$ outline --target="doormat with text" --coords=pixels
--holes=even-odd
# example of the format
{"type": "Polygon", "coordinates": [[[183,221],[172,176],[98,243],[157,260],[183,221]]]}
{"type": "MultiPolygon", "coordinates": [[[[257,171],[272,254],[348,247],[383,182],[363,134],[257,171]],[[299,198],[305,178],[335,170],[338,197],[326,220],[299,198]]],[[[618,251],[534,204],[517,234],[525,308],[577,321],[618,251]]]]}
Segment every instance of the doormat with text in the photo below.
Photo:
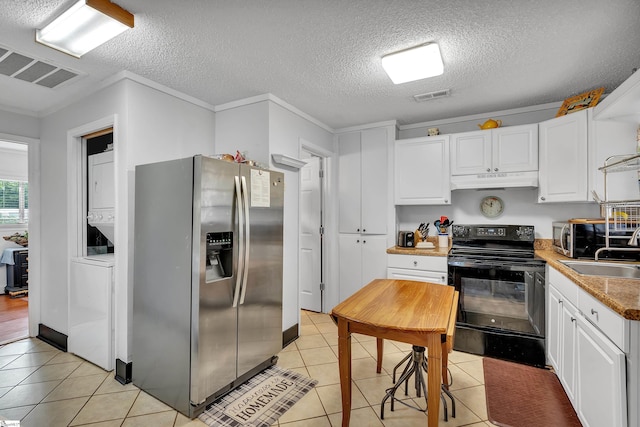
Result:
{"type": "Polygon", "coordinates": [[[310,379],[292,371],[286,370],[274,365],[266,369],[215,402],[203,413],[199,416],[200,420],[209,426],[224,427],[269,427],[283,414],[317,384],[316,380],[310,379]]]}

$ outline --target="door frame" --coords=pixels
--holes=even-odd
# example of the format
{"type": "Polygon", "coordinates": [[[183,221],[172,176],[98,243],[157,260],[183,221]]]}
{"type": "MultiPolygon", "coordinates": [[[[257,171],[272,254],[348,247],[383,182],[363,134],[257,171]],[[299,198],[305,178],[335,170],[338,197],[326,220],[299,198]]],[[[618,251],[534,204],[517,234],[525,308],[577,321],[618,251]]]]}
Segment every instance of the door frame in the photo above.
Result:
{"type": "MultiPolygon", "coordinates": [[[[305,151],[321,159],[321,168],[324,174],[321,187],[322,207],[322,221],[324,228],[323,244],[321,250],[321,260],[322,258],[321,272],[325,286],[324,290],[321,294],[321,299],[320,304],[322,312],[326,312],[327,308],[327,302],[332,300],[330,297],[335,291],[337,281],[328,274],[332,271],[333,261],[329,258],[329,254],[337,252],[330,249],[336,245],[335,241],[332,237],[335,233],[335,212],[334,205],[330,196],[333,183],[333,163],[334,153],[319,146],[303,138],[299,138],[299,156],[301,156],[301,152],[305,151]]],[[[298,287],[298,301],[300,290],[298,287]]],[[[299,227],[298,234],[301,232],[299,227]]]]}
{"type": "Polygon", "coordinates": [[[40,139],[33,138],[4,133],[0,133],[0,139],[10,142],[20,144],[27,145],[28,155],[29,214],[28,228],[29,236],[29,292],[28,315],[28,336],[33,337],[38,336],[38,325],[40,321],[41,294],[40,290],[41,282],[40,278],[41,252],[41,207],[40,188],[40,139]]]}

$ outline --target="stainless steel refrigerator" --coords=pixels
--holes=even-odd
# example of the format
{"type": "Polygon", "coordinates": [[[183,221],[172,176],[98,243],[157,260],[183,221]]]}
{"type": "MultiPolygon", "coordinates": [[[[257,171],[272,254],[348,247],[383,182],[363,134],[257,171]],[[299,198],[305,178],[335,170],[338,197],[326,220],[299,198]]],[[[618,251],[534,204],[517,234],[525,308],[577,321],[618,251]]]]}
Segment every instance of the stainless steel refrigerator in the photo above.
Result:
{"type": "Polygon", "coordinates": [[[132,380],[135,385],[189,417],[197,416],[207,405],[277,360],[275,356],[282,348],[282,264],[284,177],[282,173],[200,156],[138,166],[135,170],[135,206],[132,363],[132,380]]]}

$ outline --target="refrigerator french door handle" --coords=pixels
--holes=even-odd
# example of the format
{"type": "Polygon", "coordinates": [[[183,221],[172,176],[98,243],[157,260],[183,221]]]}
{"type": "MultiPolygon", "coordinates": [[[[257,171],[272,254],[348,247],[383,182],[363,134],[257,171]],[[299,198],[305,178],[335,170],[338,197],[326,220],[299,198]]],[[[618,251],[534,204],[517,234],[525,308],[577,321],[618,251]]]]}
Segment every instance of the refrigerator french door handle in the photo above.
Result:
{"type": "Polygon", "coordinates": [[[245,248],[244,262],[244,266],[242,290],[240,298],[240,305],[244,304],[245,297],[246,293],[248,273],[249,262],[250,246],[250,229],[249,206],[249,200],[247,184],[245,176],[241,177],[242,188],[242,192],[244,200],[244,208],[245,239],[244,250],[245,248]]]}
{"type": "Polygon", "coordinates": [[[240,180],[239,176],[235,176],[235,184],[236,202],[238,217],[239,238],[238,240],[239,244],[238,257],[238,265],[236,273],[236,286],[235,286],[233,303],[232,307],[237,307],[240,295],[242,280],[242,272],[244,264],[244,257],[243,252],[245,240],[244,239],[244,212],[242,204],[242,194],[240,180]]]}

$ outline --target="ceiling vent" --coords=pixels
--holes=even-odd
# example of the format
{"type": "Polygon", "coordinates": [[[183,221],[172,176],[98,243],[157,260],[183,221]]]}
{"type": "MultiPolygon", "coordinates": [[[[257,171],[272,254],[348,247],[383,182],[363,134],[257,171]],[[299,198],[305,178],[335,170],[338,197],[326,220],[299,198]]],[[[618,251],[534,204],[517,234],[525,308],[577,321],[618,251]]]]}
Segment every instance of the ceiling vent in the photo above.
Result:
{"type": "Polygon", "coordinates": [[[6,76],[52,89],[81,75],[80,73],[59,67],[46,62],[16,52],[0,46],[0,75],[6,76]]]}
{"type": "Polygon", "coordinates": [[[436,91],[432,92],[415,95],[412,97],[414,98],[416,102],[422,102],[439,98],[450,96],[450,89],[446,89],[444,90],[436,91]]]}

